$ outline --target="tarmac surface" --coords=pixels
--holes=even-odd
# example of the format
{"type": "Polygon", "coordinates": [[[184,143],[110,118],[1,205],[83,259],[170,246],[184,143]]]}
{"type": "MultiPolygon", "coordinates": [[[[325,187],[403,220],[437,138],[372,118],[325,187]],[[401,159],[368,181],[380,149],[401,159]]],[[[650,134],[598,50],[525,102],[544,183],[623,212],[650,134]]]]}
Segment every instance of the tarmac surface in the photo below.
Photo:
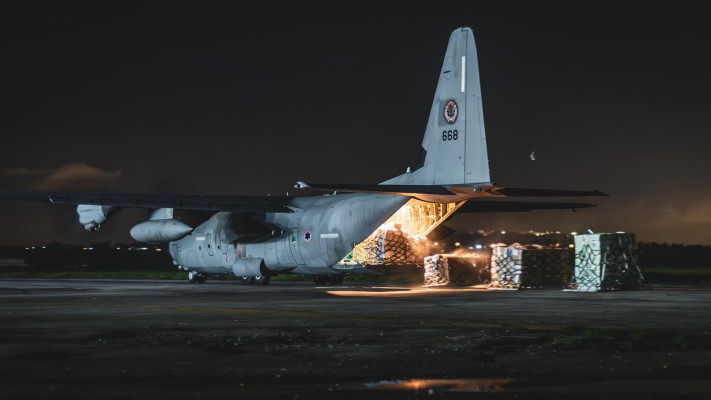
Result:
{"type": "Polygon", "coordinates": [[[708,398],[711,393],[711,289],[700,287],[655,287],[647,290],[594,293],[554,290],[503,291],[472,287],[428,289],[406,283],[350,284],[323,287],[302,282],[273,282],[267,286],[245,286],[233,281],[209,281],[203,285],[177,281],[93,280],[12,280],[0,280],[0,398],[285,398],[289,399],[414,398],[542,398],[671,398],[708,398]]]}

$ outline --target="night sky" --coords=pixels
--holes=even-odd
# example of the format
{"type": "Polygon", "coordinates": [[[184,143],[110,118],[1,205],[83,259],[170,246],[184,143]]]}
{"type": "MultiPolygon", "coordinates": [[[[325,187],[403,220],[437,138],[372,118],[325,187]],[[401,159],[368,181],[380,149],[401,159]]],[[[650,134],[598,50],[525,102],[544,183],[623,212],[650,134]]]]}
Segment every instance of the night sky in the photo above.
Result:
{"type": "MultiPolygon", "coordinates": [[[[638,240],[711,245],[711,162],[708,155],[711,143],[711,5],[670,1],[664,7],[616,2],[569,2],[520,5],[513,2],[435,2],[432,8],[381,7],[366,9],[259,6],[176,5],[171,2],[136,3],[112,2],[32,4],[0,10],[1,50],[0,189],[22,189],[259,195],[293,193],[296,180],[316,182],[376,183],[400,174],[417,159],[449,34],[460,26],[472,27],[477,44],[492,179],[501,186],[593,190],[609,193],[612,197],[583,199],[600,205],[574,213],[566,210],[507,214],[458,215],[447,224],[463,231],[490,230],[628,231],[637,233],[638,240]]],[[[97,234],[83,232],[72,207],[35,203],[4,203],[0,209],[0,244],[75,243],[131,240],[127,230],[147,212],[123,210],[97,234]]]]}

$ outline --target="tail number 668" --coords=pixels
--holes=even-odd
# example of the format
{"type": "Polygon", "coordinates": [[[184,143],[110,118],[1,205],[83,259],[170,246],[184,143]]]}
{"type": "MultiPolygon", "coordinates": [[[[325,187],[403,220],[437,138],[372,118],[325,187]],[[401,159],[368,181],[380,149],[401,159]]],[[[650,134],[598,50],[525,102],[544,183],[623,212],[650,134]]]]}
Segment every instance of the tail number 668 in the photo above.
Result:
{"type": "Polygon", "coordinates": [[[442,139],[443,141],[454,140],[458,140],[458,136],[459,136],[458,130],[444,130],[442,134],[442,139]]]}

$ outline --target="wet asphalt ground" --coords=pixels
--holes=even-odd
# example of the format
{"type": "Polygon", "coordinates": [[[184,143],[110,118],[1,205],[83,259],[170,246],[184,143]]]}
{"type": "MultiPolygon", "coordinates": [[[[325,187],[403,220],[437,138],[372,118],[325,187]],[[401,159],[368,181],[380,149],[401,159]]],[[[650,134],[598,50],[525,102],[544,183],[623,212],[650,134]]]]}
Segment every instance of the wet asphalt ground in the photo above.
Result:
{"type": "Polygon", "coordinates": [[[0,280],[0,398],[284,398],[288,399],[415,398],[661,398],[709,398],[711,394],[711,288],[655,286],[646,290],[594,293],[548,290],[511,291],[469,287],[427,289],[407,283],[322,286],[301,282],[274,282],[267,286],[245,286],[233,281],[208,281],[205,285],[174,281],[64,280],[14,280],[0,280]]]}

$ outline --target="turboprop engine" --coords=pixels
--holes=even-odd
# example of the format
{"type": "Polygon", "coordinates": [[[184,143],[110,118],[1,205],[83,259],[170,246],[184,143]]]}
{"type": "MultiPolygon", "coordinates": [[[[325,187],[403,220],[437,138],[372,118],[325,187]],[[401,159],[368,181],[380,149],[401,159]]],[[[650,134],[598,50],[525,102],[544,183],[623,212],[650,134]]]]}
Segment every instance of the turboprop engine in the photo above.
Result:
{"type": "Polygon", "coordinates": [[[104,222],[116,211],[116,207],[104,205],[91,205],[81,204],[77,206],[77,213],[79,217],[79,222],[89,231],[97,231],[104,222]]]}
{"type": "Polygon", "coordinates": [[[149,220],[137,224],[130,229],[130,234],[133,239],[140,242],[149,243],[174,241],[180,239],[185,236],[193,230],[193,228],[179,220],[173,218],[173,209],[162,208],[153,212],[149,220]]]}
{"type": "Polygon", "coordinates": [[[131,237],[137,241],[146,243],[165,242],[177,240],[183,237],[192,231],[192,227],[176,219],[165,219],[161,220],[151,220],[142,222],[132,227],[130,233],[131,237]]]}

